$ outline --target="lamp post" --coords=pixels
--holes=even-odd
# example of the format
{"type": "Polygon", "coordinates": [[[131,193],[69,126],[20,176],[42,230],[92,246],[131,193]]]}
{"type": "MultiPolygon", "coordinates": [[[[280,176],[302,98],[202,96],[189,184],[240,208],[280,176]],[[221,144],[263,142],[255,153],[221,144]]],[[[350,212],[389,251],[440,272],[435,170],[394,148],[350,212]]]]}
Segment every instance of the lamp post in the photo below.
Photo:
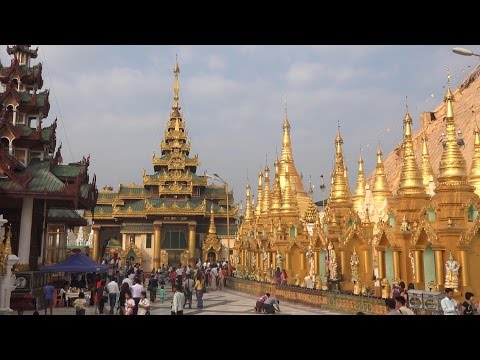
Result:
{"type": "Polygon", "coordinates": [[[228,254],[227,258],[229,261],[229,265],[230,263],[230,241],[229,220],[229,210],[228,189],[228,183],[224,180],[216,173],[214,173],[213,176],[206,174],[206,176],[214,180],[220,181],[221,182],[225,185],[226,203],[226,211],[227,231],[227,242],[228,254]]]}
{"type": "Polygon", "coordinates": [[[475,53],[471,50],[459,47],[456,47],[451,50],[456,54],[466,56],[475,56],[480,57],[480,54],[475,53]]]}

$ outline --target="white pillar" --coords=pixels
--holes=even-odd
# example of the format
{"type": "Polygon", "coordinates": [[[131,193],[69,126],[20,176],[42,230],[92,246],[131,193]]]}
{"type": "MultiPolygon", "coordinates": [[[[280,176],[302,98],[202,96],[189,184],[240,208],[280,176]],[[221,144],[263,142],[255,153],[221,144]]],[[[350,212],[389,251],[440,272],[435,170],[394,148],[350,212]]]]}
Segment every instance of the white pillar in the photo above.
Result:
{"type": "Polygon", "coordinates": [[[32,219],[33,211],[33,197],[27,197],[23,199],[20,228],[18,257],[20,258],[20,264],[29,264],[30,249],[31,239],[32,219]]]}
{"type": "Polygon", "coordinates": [[[6,275],[0,277],[0,312],[11,312],[14,310],[10,309],[10,303],[11,293],[15,288],[15,281],[16,277],[12,273],[11,269],[20,259],[15,255],[11,254],[8,258],[7,263],[7,271],[6,275]]]}

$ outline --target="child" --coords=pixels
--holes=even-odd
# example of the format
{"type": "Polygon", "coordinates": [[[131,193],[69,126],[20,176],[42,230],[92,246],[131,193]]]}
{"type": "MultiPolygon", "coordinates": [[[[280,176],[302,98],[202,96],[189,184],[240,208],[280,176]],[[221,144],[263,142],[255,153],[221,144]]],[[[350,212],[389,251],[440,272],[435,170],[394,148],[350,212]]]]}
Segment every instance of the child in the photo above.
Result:
{"type": "Polygon", "coordinates": [[[163,303],[165,299],[165,290],[163,285],[161,285],[160,291],[159,295],[161,303],[163,303]]]}
{"type": "Polygon", "coordinates": [[[85,295],[82,291],[81,293],[80,291],[78,299],[75,300],[73,304],[74,307],[76,311],[76,315],[85,315],[86,310],[85,309],[86,304],[87,302],[85,299],[85,295]]]}

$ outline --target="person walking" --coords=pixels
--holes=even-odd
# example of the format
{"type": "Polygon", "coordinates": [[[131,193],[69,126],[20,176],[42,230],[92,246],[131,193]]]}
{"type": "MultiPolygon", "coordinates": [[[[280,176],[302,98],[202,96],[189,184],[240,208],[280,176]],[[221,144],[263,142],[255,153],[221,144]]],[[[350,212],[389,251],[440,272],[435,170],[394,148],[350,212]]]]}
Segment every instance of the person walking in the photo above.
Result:
{"type": "Polygon", "coordinates": [[[107,285],[107,287],[109,298],[110,312],[109,310],[110,315],[114,315],[114,309],[116,304],[117,296],[120,292],[118,285],[114,278],[112,278],[112,279],[107,285]]]}
{"type": "Polygon", "coordinates": [[[204,281],[203,273],[200,269],[197,273],[197,276],[194,288],[196,292],[197,308],[203,308],[203,290],[205,286],[204,281]]]}
{"type": "Polygon", "coordinates": [[[134,277],[135,284],[131,287],[132,297],[135,302],[134,316],[135,315],[137,315],[138,309],[138,304],[140,300],[142,290],[143,291],[145,290],[141,284],[141,280],[137,277],[135,279],[134,277]]]}
{"type": "Polygon", "coordinates": [[[191,278],[191,274],[190,273],[186,275],[186,278],[184,282],[185,299],[184,306],[183,304],[184,308],[188,300],[189,306],[190,310],[191,309],[192,303],[193,291],[195,283],[195,281],[191,278]]]}
{"type": "Polygon", "coordinates": [[[172,300],[171,315],[183,315],[183,306],[185,302],[185,296],[183,292],[182,293],[182,288],[181,284],[176,286],[176,290],[175,292],[172,300]]]}
{"type": "Polygon", "coordinates": [[[158,288],[158,281],[156,276],[152,271],[152,275],[150,277],[149,281],[148,288],[150,292],[150,300],[151,302],[155,302],[158,288]]]}
{"type": "Polygon", "coordinates": [[[50,308],[50,315],[53,315],[53,305],[54,296],[56,296],[56,292],[55,288],[52,284],[52,282],[49,282],[47,286],[46,285],[44,289],[45,309],[45,315],[47,315],[47,308],[50,308]]]}

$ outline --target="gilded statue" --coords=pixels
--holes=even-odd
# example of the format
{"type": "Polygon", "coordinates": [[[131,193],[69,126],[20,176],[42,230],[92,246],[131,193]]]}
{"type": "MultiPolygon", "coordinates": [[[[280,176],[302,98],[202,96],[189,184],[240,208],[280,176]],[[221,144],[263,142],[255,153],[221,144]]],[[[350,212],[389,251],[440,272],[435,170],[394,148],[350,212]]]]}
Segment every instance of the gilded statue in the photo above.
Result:
{"type": "Polygon", "coordinates": [[[264,248],[263,251],[263,259],[262,257],[263,263],[263,268],[265,275],[268,271],[268,255],[264,248]]]}
{"type": "Polygon", "coordinates": [[[454,289],[455,292],[458,291],[459,283],[459,275],[460,265],[454,258],[452,254],[452,252],[450,252],[449,257],[446,263],[445,284],[445,288],[450,288],[454,289]]]}
{"type": "Polygon", "coordinates": [[[391,290],[391,286],[389,280],[386,278],[385,278],[381,281],[382,291],[381,295],[382,299],[385,299],[390,298],[391,290]]]}
{"type": "Polygon", "coordinates": [[[329,242],[328,247],[328,262],[329,276],[330,280],[337,280],[337,266],[338,266],[336,258],[336,254],[333,246],[331,242],[329,242]]]}
{"type": "Polygon", "coordinates": [[[359,281],[359,258],[356,252],[356,251],[355,247],[354,250],[350,258],[351,272],[351,281],[354,282],[354,283],[359,281]]]}
{"type": "Polygon", "coordinates": [[[314,253],[312,249],[311,245],[309,245],[309,248],[306,254],[307,260],[308,258],[309,268],[309,276],[313,276],[315,272],[314,259],[314,253]]]}
{"type": "Polygon", "coordinates": [[[362,291],[362,284],[360,280],[356,280],[354,283],[353,294],[356,295],[360,295],[362,291]]]}
{"type": "Polygon", "coordinates": [[[411,263],[411,267],[413,276],[413,280],[416,281],[416,277],[415,260],[412,252],[410,249],[409,254],[409,258],[411,263]]]}
{"type": "Polygon", "coordinates": [[[277,249],[276,258],[276,263],[277,267],[279,267],[282,271],[283,269],[283,257],[277,249]]]}

